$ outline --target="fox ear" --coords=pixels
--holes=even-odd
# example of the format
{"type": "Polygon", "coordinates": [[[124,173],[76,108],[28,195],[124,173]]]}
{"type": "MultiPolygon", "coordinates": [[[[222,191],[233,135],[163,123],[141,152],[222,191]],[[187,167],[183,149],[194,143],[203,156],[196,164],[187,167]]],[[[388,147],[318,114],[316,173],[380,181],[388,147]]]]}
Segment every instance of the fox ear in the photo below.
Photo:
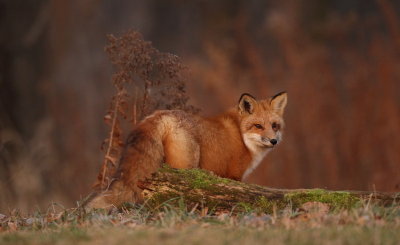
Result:
{"type": "Polygon", "coordinates": [[[255,106],[257,103],[256,99],[251,95],[246,93],[242,94],[239,100],[239,105],[238,103],[239,111],[243,113],[244,112],[248,112],[246,113],[252,114],[254,111],[255,106]]]}
{"type": "Polygon", "coordinates": [[[287,93],[285,92],[281,92],[272,97],[270,101],[270,104],[273,110],[280,115],[283,115],[285,107],[286,107],[287,101],[287,93]]]}

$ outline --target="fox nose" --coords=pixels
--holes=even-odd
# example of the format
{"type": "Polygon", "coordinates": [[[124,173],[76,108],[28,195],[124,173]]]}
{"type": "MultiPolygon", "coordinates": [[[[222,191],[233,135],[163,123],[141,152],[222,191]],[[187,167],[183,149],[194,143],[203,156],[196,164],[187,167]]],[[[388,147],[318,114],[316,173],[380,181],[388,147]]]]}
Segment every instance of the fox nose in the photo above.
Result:
{"type": "Polygon", "coordinates": [[[272,145],[275,145],[279,142],[275,139],[271,139],[270,142],[272,145]]]}

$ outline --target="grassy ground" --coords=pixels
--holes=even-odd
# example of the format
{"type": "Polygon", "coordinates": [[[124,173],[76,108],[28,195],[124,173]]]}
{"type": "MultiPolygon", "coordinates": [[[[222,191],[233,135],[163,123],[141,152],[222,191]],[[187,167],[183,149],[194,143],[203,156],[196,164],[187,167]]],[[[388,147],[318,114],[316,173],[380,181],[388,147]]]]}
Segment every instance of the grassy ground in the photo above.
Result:
{"type": "Polygon", "coordinates": [[[225,213],[212,213],[206,208],[202,209],[186,210],[186,206],[174,207],[166,205],[159,207],[155,210],[148,210],[145,206],[132,208],[125,210],[107,212],[99,210],[87,212],[83,209],[59,210],[54,205],[45,213],[38,212],[25,216],[15,211],[8,214],[0,215],[0,244],[141,244],[282,244],[400,244],[400,205],[394,204],[389,207],[372,206],[367,203],[348,209],[333,209],[326,204],[319,202],[307,202],[299,208],[294,209],[289,206],[280,210],[275,209],[271,214],[267,214],[250,212],[237,214],[225,213]]]}

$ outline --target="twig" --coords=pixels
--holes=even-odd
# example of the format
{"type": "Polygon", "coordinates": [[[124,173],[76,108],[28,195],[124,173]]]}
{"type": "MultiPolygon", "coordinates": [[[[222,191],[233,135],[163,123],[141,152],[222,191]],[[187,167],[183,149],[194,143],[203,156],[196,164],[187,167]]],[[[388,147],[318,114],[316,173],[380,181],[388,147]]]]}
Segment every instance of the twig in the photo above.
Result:
{"type": "MultiPolygon", "coordinates": [[[[111,128],[108,145],[107,150],[105,155],[104,160],[102,167],[103,171],[102,170],[101,186],[103,186],[105,177],[106,175],[107,168],[107,164],[109,160],[111,157],[110,155],[112,148],[114,137],[115,130],[118,114],[118,109],[120,101],[121,93],[121,92],[120,90],[117,94],[115,105],[113,113],[113,117],[112,121],[111,128]]],[[[114,165],[112,166],[115,166],[113,162],[110,162],[114,165]]]]}

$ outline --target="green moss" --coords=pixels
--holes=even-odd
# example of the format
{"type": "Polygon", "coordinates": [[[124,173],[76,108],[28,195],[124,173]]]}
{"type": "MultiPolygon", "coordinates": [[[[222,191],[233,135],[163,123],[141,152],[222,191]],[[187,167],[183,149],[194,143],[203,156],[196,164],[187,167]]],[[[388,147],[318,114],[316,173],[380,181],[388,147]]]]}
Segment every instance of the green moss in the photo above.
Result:
{"type": "Polygon", "coordinates": [[[243,202],[239,202],[237,206],[236,211],[242,212],[246,212],[247,213],[253,211],[255,208],[252,204],[243,202]]]}
{"type": "Polygon", "coordinates": [[[320,189],[315,189],[302,192],[295,192],[286,194],[284,198],[285,201],[292,204],[294,208],[300,207],[303,204],[307,202],[320,202],[328,204],[334,209],[349,208],[353,207],[360,202],[359,198],[352,195],[348,192],[342,191],[328,191],[320,189]]]}
{"type": "Polygon", "coordinates": [[[264,196],[260,196],[256,201],[254,205],[256,211],[261,212],[268,213],[272,213],[275,206],[278,209],[282,209],[287,206],[287,203],[281,200],[272,200],[268,199],[264,196]]]}
{"type": "Polygon", "coordinates": [[[260,196],[256,201],[254,205],[256,209],[259,209],[261,211],[268,212],[272,211],[273,207],[275,203],[273,201],[269,200],[265,197],[264,196],[260,196]]]}
{"type": "Polygon", "coordinates": [[[184,210],[188,211],[195,207],[200,208],[207,207],[210,213],[214,213],[217,209],[222,209],[226,210],[231,208],[231,206],[225,207],[226,203],[211,199],[211,200],[201,196],[197,195],[179,195],[178,193],[168,192],[158,193],[154,195],[146,201],[146,207],[152,210],[158,210],[168,208],[184,210]]]}
{"type": "Polygon", "coordinates": [[[227,179],[223,178],[217,176],[211,172],[201,169],[196,168],[192,169],[173,169],[167,166],[164,166],[161,171],[174,173],[177,174],[177,178],[178,178],[188,183],[191,189],[192,188],[207,190],[216,190],[215,185],[218,184],[226,184],[232,181],[232,180],[227,179]]]}
{"type": "Polygon", "coordinates": [[[269,199],[264,196],[259,196],[254,202],[250,203],[246,203],[242,202],[238,203],[238,207],[237,211],[249,212],[266,213],[272,213],[274,209],[274,207],[279,210],[285,208],[288,204],[288,203],[282,200],[273,200],[269,199]]]}
{"type": "MultiPolygon", "coordinates": [[[[266,197],[262,196],[251,202],[241,202],[236,204],[235,210],[241,212],[241,211],[248,212],[252,211],[268,213],[273,212],[274,207],[278,209],[282,209],[290,205],[294,208],[298,208],[303,204],[307,202],[320,202],[328,204],[334,209],[350,208],[353,207],[360,202],[360,198],[356,197],[349,192],[339,191],[328,191],[320,189],[312,189],[312,190],[293,192],[284,195],[283,198],[270,199],[266,197]]],[[[228,184],[236,181],[234,181],[229,179],[221,178],[210,172],[200,169],[187,169],[185,170],[173,169],[167,166],[164,166],[161,171],[166,172],[173,173],[172,177],[176,178],[176,182],[182,181],[188,184],[189,188],[204,191],[204,195],[200,195],[197,193],[192,196],[188,193],[185,193],[185,203],[202,203],[202,205],[211,208],[217,207],[222,204],[207,198],[207,191],[211,191],[215,194],[219,194],[218,190],[222,191],[221,195],[230,195],[229,191],[225,188],[221,188],[220,184],[228,184]]],[[[159,193],[152,197],[152,204],[159,205],[165,202],[174,206],[174,200],[177,200],[181,195],[180,193],[172,192],[167,192],[165,193],[159,193]]],[[[236,185],[241,183],[235,183],[236,185]]]]}
{"type": "Polygon", "coordinates": [[[160,193],[155,193],[150,199],[146,200],[147,206],[153,208],[158,208],[163,206],[164,205],[172,205],[177,206],[178,204],[178,199],[182,198],[180,195],[174,192],[164,192],[160,193]]]}

